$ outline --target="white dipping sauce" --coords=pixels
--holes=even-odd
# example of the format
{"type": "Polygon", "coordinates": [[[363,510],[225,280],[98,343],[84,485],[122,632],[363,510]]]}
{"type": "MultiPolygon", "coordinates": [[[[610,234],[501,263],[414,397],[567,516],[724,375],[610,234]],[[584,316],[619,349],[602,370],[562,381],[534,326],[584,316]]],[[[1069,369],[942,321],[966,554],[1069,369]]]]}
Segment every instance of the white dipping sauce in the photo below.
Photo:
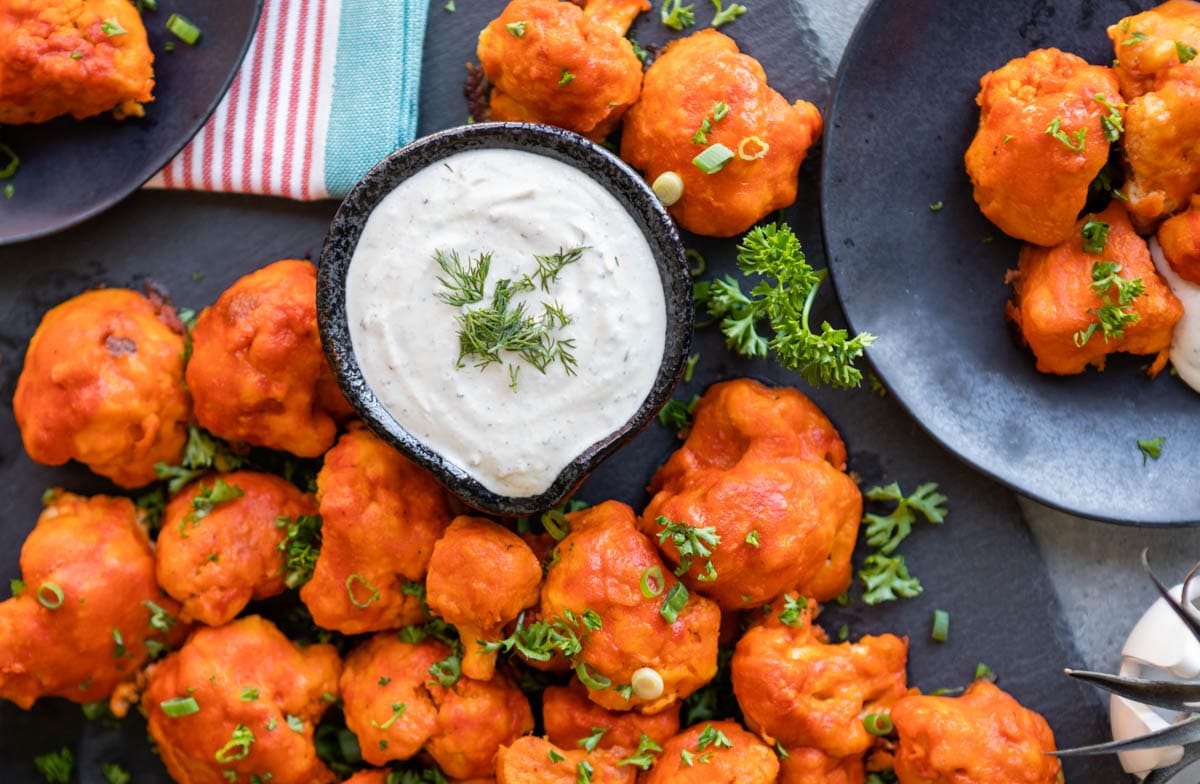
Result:
{"type": "Polygon", "coordinates": [[[543,493],[574,457],[623,426],[636,412],[652,388],[663,358],[666,312],[662,283],[652,251],[633,218],[607,190],[587,174],[547,156],[510,149],[483,149],[454,154],[408,178],[380,202],[368,219],[349,266],[346,284],[346,304],[353,349],[367,383],[398,423],[417,439],[497,494],[516,497],[543,493]],[[564,268],[548,294],[539,290],[515,296],[534,314],[542,313],[542,302],[557,303],[574,321],[552,335],[575,340],[576,375],[568,375],[560,363],[548,365],[544,374],[511,352],[501,352],[503,362],[479,370],[469,356],[458,369],[460,308],[443,303],[438,278],[446,275],[434,260],[435,250],[458,253],[463,263],[484,253],[493,253],[482,303],[470,307],[488,306],[497,279],[517,279],[538,269],[534,257],[580,246],[588,246],[581,260],[564,268]],[[509,364],[519,365],[516,393],[510,386],[509,364]]]}
{"type": "Polygon", "coordinates": [[[1170,359],[1180,378],[1196,391],[1200,392],[1200,287],[1181,278],[1171,267],[1164,255],[1157,238],[1150,238],[1149,247],[1155,266],[1183,305],[1184,314],[1173,331],[1170,353],[1170,359]]]}

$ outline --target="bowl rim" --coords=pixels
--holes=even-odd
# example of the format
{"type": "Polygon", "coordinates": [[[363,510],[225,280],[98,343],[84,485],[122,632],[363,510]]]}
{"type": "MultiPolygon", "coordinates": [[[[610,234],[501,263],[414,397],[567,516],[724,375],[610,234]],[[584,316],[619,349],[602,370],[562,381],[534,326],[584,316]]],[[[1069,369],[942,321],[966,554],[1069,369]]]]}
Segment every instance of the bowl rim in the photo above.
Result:
{"type": "Polygon", "coordinates": [[[644,178],[612,152],[574,132],[538,124],[502,122],[459,126],[425,136],[392,152],[365,174],[339,205],[325,238],[318,265],[317,297],[318,327],[324,351],[341,391],[366,425],[378,436],[431,473],[452,493],[476,509],[504,516],[526,516],[561,504],[596,466],[651,422],[670,398],[682,378],[691,346],[693,327],[692,281],[683,243],[675,224],[644,178]],[[579,169],[603,186],[629,212],[648,243],[658,267],[667,312],[663,354],[653,385],[632,417],[607,436],[585,448],[564,467],[546,490],[531,496],[508,496],[495,492],[408,432],[376,397],[354,355],[345,303],[345,286],[353,255],[369,215],[382,199],[410,176],[460,151],[494,149],[515,149],[544,155],[579,169]]]}

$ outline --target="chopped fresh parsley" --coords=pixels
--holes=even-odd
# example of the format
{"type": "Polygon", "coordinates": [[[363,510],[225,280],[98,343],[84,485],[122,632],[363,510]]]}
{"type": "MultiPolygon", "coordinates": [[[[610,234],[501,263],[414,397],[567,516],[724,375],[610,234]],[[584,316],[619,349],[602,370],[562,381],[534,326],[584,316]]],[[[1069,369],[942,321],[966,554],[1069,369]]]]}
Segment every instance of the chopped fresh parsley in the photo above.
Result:
{"type": "Polygon", "coordinates": [[[874,553],[866,558],[864,565],[859,571],[859,577],[866,589],[863,599],[864,603],[873,605],[902,598],[912,598],[919,595],[924,590],[919,580],[910,575],[902,555],[890,556],[879,553],[874,553]]]}
{"type": "Polygon", "coordinates": [[[1176,52],[1179,59],[1180,63],[1187,63],[1196,58],[1198,50],[1194,47],[1182,42],[1176,41],[1175,46],[1176,52]]]}
{"type": "Polygon", "coordinates": [[[910,533],[918,511],[929,523],[940,524],[944,522],[947,511],[944,505],[948,499],[937,491],[937,483],[926,483],[918,486],[910,496],[905,496],[897,481],[888,485],[871,488],[864,495],[869,501],[884,502],[896,502],[896,507],[887,515],[869,513],[864,515],[864,521],[867,525],[866,532],[868,544],[879,549],[880,553],[891,554],[910,533]]]}
{"type": "Polygon", "coordinates": [[[1145,40],[1148,36],[1143,32],[1139,31],[1135,31],[1130,34],[1131,35],[1122,42],[1121,46],[1129,46],[1145,40]]]}
{"type": "Polygon", "coordinates": [[[561,88],[573,81],[575,77],[568,69],[562,69],[560,77],[557,86],[561,88]]]}
{"type": "Polygon", "coordinates": [[[278,516],[275,520],[277,527],[286,528],[286,535],[277,547],[285,554],[285,584],[290,588],[298,588],[310,580],[322,547],[322,519],[320,515],[301,515],[294,518],[286,516],[278,516]]]}
{"type": "Polygon", "coordinates": [[[760,545],[760,533],[756,530],[751,530],[744,538],[745,543],[757,549],[760,545]]]}
{"type": "Polygon", "coordinates": [[[783,594],[784,606],[779,616],[780,622],[786,625],[798,628],[803,626],[805,613],[808,608],[806,597],[799,595],[793,598],[790,594],[783,594]]]}
{"type": "Polygon", "coordinates": [[[1101,116],[1100,120],[1102,131],[1106,141],[1116,142],[1124,131],[1123,120],[1119,106],[1112,104],[1103,94],[1097,93],[1093,99],[1109,110],[1108,114],[1101,116]]]}
{"type": "Polygon", "coordinates": [[[1096,317],[1096,321],[1083,330],[1076,332],[1073,339],[1077,347],[1083,347],[1097,331],[1102,331],[1105,341],[1124,338],[1124,329],[1140,320],[1140,315],[1129,306],[1146,291],[1140,278],[1131,280],[1121,276],[1122,265],[1113,261],[1098,261],[1093,263],[1091,275],[1092,279],[1091,288],[1103,300],[1101,307],[1086,311],[1096,317]],[[1117,302],[1111,302],[1110,289],[1116,289],[1117,302]]]}
{"type": "Polygon", "coordinates": [[[526,21],[520,21],[516,22],[505,24],[506,31],[511,35],[518,38],[522,38],[525,33],[527,25],[526,21]]]}
{"type": "Polygon", "coordinates": [[[715,729],[711,724],[707,724],[698,737],[697,742],[697,751],[701,752],[705,750],[710,746],[717,749],[724,748],[733,748],[734,743],[721,731],[715,729]]]}
{"type": "Polygon", "coordinates": [[[930,204],[929,207],[930,211],[935,212],[941,211],[944,207],[944,201],[938,201],[930,204]]]}
{"type": "Polygon", "coordinates": [[[700,399],[700,395],[693,395],[689,401],[678,400],[674,399],[670,401],[659,411],[658,418],[659,422],[662,426],[672,428],[678,431],[683,431],[691,426],[691,417],[700,399]]]}
{"type": "Polygon", "coordinates": [[[64,746],[60,750],[35,757],[34,763],[38,771],[45,777],[46,781],[52,784],[69,784],[74,764],[74,756],[71,750],[64,746]]]}
{"type": "Polygon", "coordinates": [[[1144,466],[1150,458],[1157,460],[1161,455],[1166,436],[1161,436],[1154,438],[1138,439],[1137,444],[1143,458],[1144,466]]]}
{"type": "Polygon", "coordinates": [[[592,727],[590,734],[586,737],[578,741],[577,745],[589,752],[595,751],[600,741],[607,732],[607,728],[596,727],[592,727]]]}
{"type": "Polygon", "coordinates": [[[556,652],[569,660],[581,654],[588,631],[595,631],[602,628],[602,620],[599,614],[589,609],[580,614],[565,608],[561,615],[547,619],[541,619],[529,625],[523,625],[523,617],[519,617],[517,626],[512,635],[502,640],[480,643],[482,652],[500,651],[506,653],[515,650],[527,659],[544,662],[550,660],[556,652]]]}
{"type": "Polygon", "coordinates": [[[677,31],[681,31],[695,23],[694,4],[683,5],[681,0],[664,0],[660,15],[661,20],[663,25],[677,31]]]}
{"type": "MultiPolygon", "coordinates": [[[[673,521],[663,515],[656,518],[656,524],[665,528],[658,535],[658,542],[661,547],[669,541],[674,545],[679,555],[679,565],[673,572],[677,577],[688,573],[694,559],[708,559],[722,540],[715,527],[699,527],[684,523],[673,521]]],[[[707,583],[716,580],[717,574],[711,560],[707,560],[703,572],[697,579],[707,583]]]]}
{"type": "Polygon", "coordinates": [[[644,771],[649,770],[653,765],[656,759],[655,755],[662,752],[663,748],[643,732],[640,739],[636,752],[618,761],[617,766],[632,765],[644,771]]]}
{"type": "Polygon", "coordinates": [[[179,525],[179,533],[186,539],[185,524],[190,522],[193,527],[198,527],[201,520],[208,516],[217,506],[234,500],[243,496],[244,492],[241,488],[227,483],[218,476],[210,487],[201,483],[199,491],[192,499],[192,511],[181,519],[179,525]]]}
{"type": "Polygon", "coordinates": [[[707,117],[703,118],[699,127],[690,139],[694,144],[707,144],[707,134],[712,131],[711,120],[707,117]]]}
{"type": "Polygon", "coordinates": [[[132,780],[132,775],[118,764],[114,763],[103,763],[102,768],[102,773],[108,784],[129,784],[132,780]]]}
{"type": "Polygon", "coordinates": [[[811,385],[828,384],[841,389],[860,386],[862,374],[853,363],[876,338],[865,332],[850,338],[846,330],[835,329],[825,321],[819,333],[812,331],[809,322],[811,309],[827,270],[813,270],[808,263],[798,240],[787,225],[773,223],[749,231],[739,247],[738,264],[744,275],[759,275],[763,277],[747,296],[731,275],[695,284],[696,303],[717,319],[731,349],[744,356],[766,356],[770,349],[784,368],[800,373],[811,385]],[[759,323],[765,319],[770,325],[771,338],[759,333],[759,323]]]}
{"type": "Polygon", "coordinates": [[[1085,252],[1093,254],[1102,253],[1106,245],[1110,227],[1108,223],[1089,218],[1082,228],[1083,248],[1085,252]]]}
{"type": "Polygon", "coordinates": [[[1081,127],[1077,131],[1070,135],[1061,129],[1062,118],[1055,117],[1046,129],[1045,134],[1051,136],[1059,141],[1066,147],[1074,152],[1082,152],[1084,148],[1086,129],[1081,127]]]}
{"type": "Polygon", "coordinates": [[[684,383],[690,383],[693,378],[695,368],[700,358],[700,353],[688,355],[683,376],[684,383]]]}
{"type": "Polygon", "coordinates": [[[634,39],[631,37],[628,39],[632,49],[639,62],[643,64],[645,63],[649,56],[649,51],[643,47],[634,39]]]}

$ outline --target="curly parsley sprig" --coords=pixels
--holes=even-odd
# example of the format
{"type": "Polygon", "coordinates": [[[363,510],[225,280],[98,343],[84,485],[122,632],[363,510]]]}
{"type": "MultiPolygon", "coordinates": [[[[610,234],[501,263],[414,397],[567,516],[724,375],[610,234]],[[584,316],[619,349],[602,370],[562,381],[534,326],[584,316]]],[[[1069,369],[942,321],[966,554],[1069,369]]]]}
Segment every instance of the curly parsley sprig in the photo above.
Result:
{"type": "Polygon", "coordinates": [[[807,261],[799,241],[788,225],[773,223],[750,231],[739,244],[737,262],[744,275],[759,275],[762,279],[747,295],[733,277],[729,276],[696,284],[695,300],[714,320],[718,320],[731,350],[748,357],[766,356],[770,349],[781,366],[800,374],[812,385],[828,384],[838,388],[852,388],[861,385],[862,372],[853,364],[877,338],[869,333],[860,333],[852,337],[843,329],[835,329],[826,321],[816,333],[810,326],[811,309],[827,270],[815,270],[807,261]],[[759,326],[764,319],[769,323],[771,337],[760,333],[759,326]]]}
{"type": "Polygon", "coordinates": [[[1129,279],[1120,275],[1122,265],[1113,261],[1098,261],[1093,263],[1091,274],[1092,279],[1091,288],[1102,301],[1101,307],[1086,311],[1096,317],[1096,321],[1073,335],[1076,347],[1084,347],[1098,330],[1102,333],[1105,341],[1124,338],[1125,328],[1139,321],[1140,315],[1130,305],[1146,292],[1141,278],[1129,279]],[[1116,290],[1117,299],[1114,303],[1110,297],[1111,290],[1116,290]]]}

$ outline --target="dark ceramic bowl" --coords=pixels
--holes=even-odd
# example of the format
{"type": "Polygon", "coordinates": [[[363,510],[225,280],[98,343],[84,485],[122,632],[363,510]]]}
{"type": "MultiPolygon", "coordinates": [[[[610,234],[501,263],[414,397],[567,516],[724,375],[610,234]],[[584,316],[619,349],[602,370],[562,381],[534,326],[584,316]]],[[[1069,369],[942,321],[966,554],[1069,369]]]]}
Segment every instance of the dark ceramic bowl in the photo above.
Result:
{"type": "Polygon", "coordinates": [[[451,491],[469,505],[485,511],[508,516],[533,514],[561,503],[601,461],[650,422],[670,398],[681,377],[691,343],[693,319],[692,284],[682,244],[672,219],[640,176],[612,153],[576,134],[552,127],[514,123],[490,123],[459,127],[425,137],[391,154],[360,180],[337,210],[322,251],[318,276],[318,320],[323,346],[343,392],[365,422],[382,438],[431,472],[451,491]],[[534,496],[513,497],[496,494],[420,441],[398,423],[376,397],[366,381],[353,351],[345,304],[345,283],[351,260],[369,216],[378,203],[408,177],[455,153],[482,148],[507,148],[539,153],[587,172],[622,204],[643,232],[657,262],[667,311],[664,353],[653,387],[633,417],[601,441],[585,446],[545,492],[534,496]]]}

